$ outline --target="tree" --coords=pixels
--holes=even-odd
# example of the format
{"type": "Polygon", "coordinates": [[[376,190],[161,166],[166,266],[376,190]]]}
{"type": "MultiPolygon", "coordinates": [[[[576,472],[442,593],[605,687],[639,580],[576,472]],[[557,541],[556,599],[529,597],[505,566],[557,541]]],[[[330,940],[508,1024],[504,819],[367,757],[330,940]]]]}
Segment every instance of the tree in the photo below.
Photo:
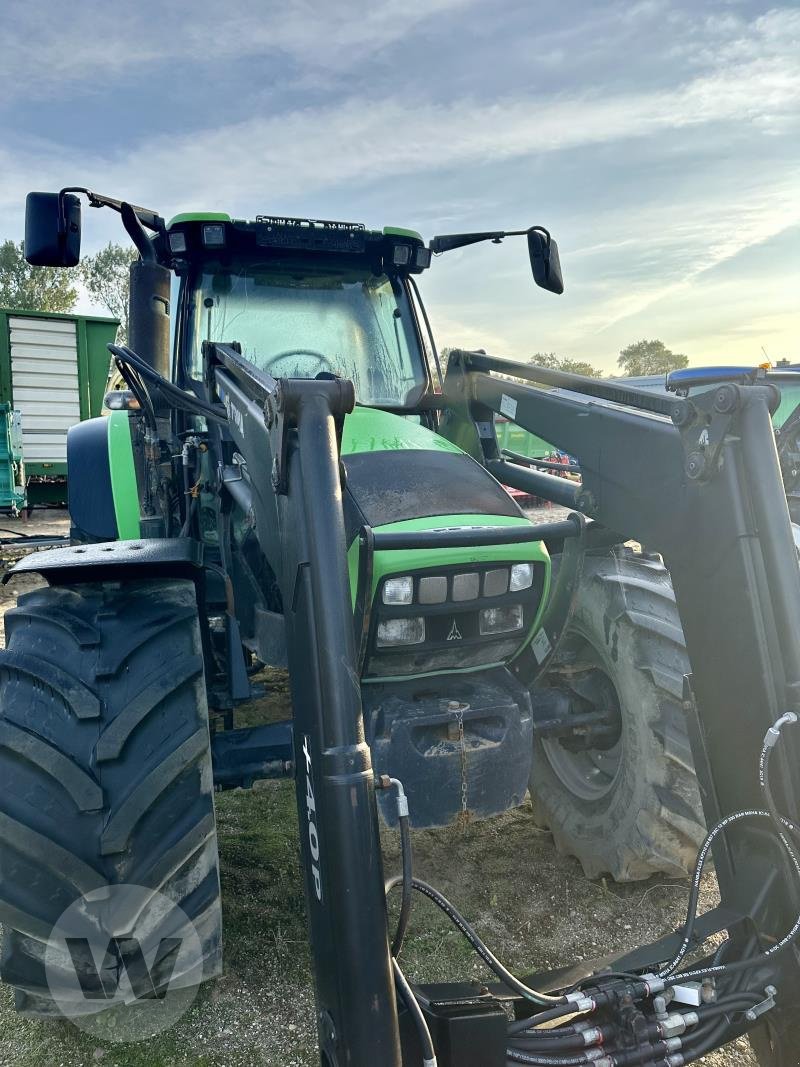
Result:
{"type": "Polygon", "coordinates": [[[442,377],[444,377],[446,373],[450,355],[453,350],[453,347],[443,347],[438,352],[439,362],[441,369],[442,377]]]}
{"type": "Polygon", "coordinates": [[[25,261],[22,241],[18,245],[7,239],[0,246],[0,306],[28,310],[54,312],[70,312],[74,307],[79,294],[72,283],[75,275],[62,268],[34,267],[25,261]]]}
{"type": "Polygon", "coordinates": [[[602,377],[603,372],[586,361],[578,360],[567,357],[561,357],[552,353],[537,353],[528,360],[530,364],[596,378],[602,377]]]}
{"type": "Polygon", "coordinates": [[[105,306],[112,315],[120,320],[119,326],[117,342],[123,344],[127,342],[128,327],[129,272],[131,262],[139,255],[132,246],[123,246],[110,243],[94,255],[85,258],[80,266],[81,277],[90,295],[105,306]]]}
{"type": "Polygon", "coordinates": [[[664,374],[670,371],[684,368],[688,366],[689,360],[687,356],[673,352],[665,346],[661,340],[642,340],[629,345],[620,352],[617,363],[622,368],[624,376],[635,376],[664,374]]]}

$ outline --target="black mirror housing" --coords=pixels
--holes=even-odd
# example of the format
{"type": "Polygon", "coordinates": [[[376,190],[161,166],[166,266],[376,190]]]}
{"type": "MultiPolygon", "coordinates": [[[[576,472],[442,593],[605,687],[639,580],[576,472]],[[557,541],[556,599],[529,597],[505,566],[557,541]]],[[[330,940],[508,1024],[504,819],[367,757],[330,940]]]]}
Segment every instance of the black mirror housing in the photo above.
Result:
{"type": "Polygon", "coordinates": [[[557,243],[553,238],[536,229],[531,229],[527,235],[530,260],[533,276],[537,285],[556,294],[563,294],[564,286],[557,243]]]}
{"type": "Polygon", "coordinates": [[[79,197],[69,193],[32,192],[27,195],[26,203],[24,251],[26,261],[34,266],[71,267],[78,265],[80,257],[81,229],[81,211],[79,197]]]}

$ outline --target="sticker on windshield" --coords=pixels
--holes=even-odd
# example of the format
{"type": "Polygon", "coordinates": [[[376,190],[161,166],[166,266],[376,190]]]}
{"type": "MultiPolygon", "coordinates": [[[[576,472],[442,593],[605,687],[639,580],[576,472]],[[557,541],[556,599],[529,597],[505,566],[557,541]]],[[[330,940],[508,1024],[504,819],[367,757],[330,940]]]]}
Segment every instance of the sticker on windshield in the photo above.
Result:
{"type": "Polygon", "coordinates": [[[507,417],[511,419],[515,419],[517,410],[517,401],[511,397],[503,393],[501,396],[500,408],[500,412],[507,417]]]}

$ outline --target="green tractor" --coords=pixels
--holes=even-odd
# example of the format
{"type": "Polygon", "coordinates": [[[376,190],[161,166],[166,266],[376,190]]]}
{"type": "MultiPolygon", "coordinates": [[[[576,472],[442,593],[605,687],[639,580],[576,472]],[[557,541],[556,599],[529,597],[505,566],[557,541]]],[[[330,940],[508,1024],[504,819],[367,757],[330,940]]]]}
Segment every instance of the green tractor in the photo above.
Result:
{"type": "MultiPolygon", "coordinates": [[[[535,283],[554,293],[564,290],[556,244],[546,230],[448,235],[425,243],[414,231],[269,216],[243,221],[221,214],[183,214],[166,223],[158,214],[81,189],[28,195],[25,253],[32,264],[75,265],[80,251],[80,200],[117,209],[141,257],[132,267],[130,347],[110,346],[127,389],[111,396],[112,415],[75,426],[68,436],[71,547],[28,557],[16,571],[36,571],[48,580],[6,615],[7,646],[0,659],[0,915],[5,927],[0,974],[16,991],[18,1009],[35,1017],[56,1014],[43,949],[55,920],[82,894],[128,883],[156,890],[180,906],[199,932],[203,979],[221,973],[222,927],[213,793],[265,778],[295,775],[317,979],[321,1056],[325,1066],[416,1063],[419,1008],[388,953],[376,816],[424,827],[499,813],[532,798],[535,817],[590,875],[630,879],[689,870],[706,831],[687,727],[689,661],[671,580],[660,556],[624,547],[628,537],[658,546],[618,505],[661,508],[638,483],[648,450],[630,452],[641,432],[670,433],[658,462],[675,462],[677,434],[667,402],[571,376],[456,351],[443,382],[416,280],[437,254],[481,241],[526,236],[535,283]],[[496,446],[494,415],[501,414],[579,457],[581,484],[510,462],[496,446]],[[254,697],[254,679],[263,666],[289,667],[294,719],[237,729],[236,711],[254,697]],[[581,406],[506,376],[565,385],[633,407],[590,427],[581,406]],[[520,510],[503,485],[515,486],[571,508],[568,518],[537,525],[520,510]],[[592,480],[596,469],[616,488],[601,495],[592,480]],[[629,454],[632,470],[605,470],[629,454]],[[391,969],[401,997],[399,1030],[391,969]],[[608,426],[618,451],[602,445],[608,426]],[[408,798],[395,806],[393,786],[408,798]]],[[[664,497],[688,492],[682,476],[657,475],[664,497]]],[[[475,1054],[480,1065],[505,1063],[504,1043],[475,1054]]]]}

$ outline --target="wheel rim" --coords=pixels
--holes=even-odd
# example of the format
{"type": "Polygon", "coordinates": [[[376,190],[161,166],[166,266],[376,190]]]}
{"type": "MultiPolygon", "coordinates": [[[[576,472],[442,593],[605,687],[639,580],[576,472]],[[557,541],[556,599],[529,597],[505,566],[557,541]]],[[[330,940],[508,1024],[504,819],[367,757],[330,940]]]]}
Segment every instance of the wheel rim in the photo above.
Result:
{"type": "Polygon", "coordinates": [[[588,802],[598,802],[613,792],[623,763],[624,743],[619,698],[612,680],[588,644],[584,645],[567,670],[562,667],[552,677],[553,684],[569,692],[573,709],[582,712],[602,709],[610,712],[614,726],[607,743],[603,742],[594,747],[576,750],[568,746],[562,738],[542,738],[542,747],[552,770],[560,781],[575,797],[588,802]]]}

